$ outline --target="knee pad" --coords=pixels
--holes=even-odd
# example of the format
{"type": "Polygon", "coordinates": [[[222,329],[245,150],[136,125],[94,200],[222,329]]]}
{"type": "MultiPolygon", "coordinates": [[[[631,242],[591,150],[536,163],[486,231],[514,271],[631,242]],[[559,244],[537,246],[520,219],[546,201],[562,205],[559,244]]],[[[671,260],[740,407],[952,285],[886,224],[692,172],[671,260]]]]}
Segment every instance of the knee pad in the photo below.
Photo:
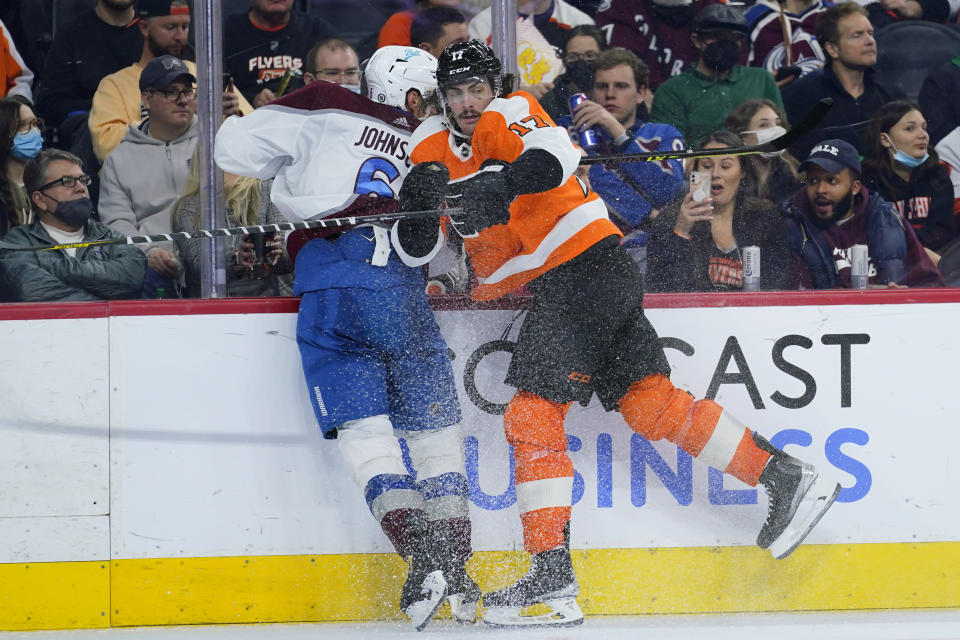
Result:
{"type": "Polygon", "coordinates": [[[687,392],[677,389],[665,375],[654,374],[632,384],[626,394],[620,399],[619,406],[620,411],[630,428],[650,441],[660,440],[666,438],[672,441],[682,432],[690,411],[694,404],[694,398],[687,392]]]}
{"type": "Polygon", "coordinates": [[[416,486],[422,497],[429,519],[433,521],[455,518],[466,518],[469,514],[468,496],[469,492],[464,461],[462,442],[462,432],[458,424],[443,429],[403,432],[408,448],[412,464],[417,476],[416,486]]]}
{"type": "Polygon", "coordinates": [[[409,475],[403,461],[401,449],[388,416],[383,414],[342,423],[338,428],[337,442],[339,450],[355,484],[364,489],[374,477],[382,475],[409,475]]]}

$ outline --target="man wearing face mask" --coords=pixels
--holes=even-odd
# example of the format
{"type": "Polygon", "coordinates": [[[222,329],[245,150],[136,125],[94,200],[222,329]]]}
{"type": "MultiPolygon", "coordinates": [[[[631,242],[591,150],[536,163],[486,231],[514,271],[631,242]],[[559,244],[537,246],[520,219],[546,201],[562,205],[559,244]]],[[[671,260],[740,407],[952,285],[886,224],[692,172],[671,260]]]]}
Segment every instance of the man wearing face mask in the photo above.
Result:
{"type": "MultiPolygon", "coordinates": [[[[587,101],[580,103],[573,115],[560,118],[557,125],[569,128],[572,137],[576,137],[576,131],[591,128],[597,133],[600,143],[595,149],[588,150],[588,155],[634,154],[662,150],[678,150],[686,147],[678,130],[670,125],[644,121],[638,114],[648,80],[648,67],[631,52],[621,48],[614,48],[600,53],[596,60],[596,76],[587,101]]],[[[660,163],[646,162],[616,163],[591,166],[589,173],[590,186],[605,202],[611,219],[624,234],[621,245],[626,248],[643,272],[646,268],[646,248],[648,236],[645,224],[653,209],[665,205],[684,190],[683,167],[679,160],[669,160],[660,163]]]]}
{"type": "Polygon", "coordinates": [[[580,25],[571,29],[565,45],[563,55],[565,70],[556,80],[553,88],[542,96],[539,101],[542,107],[555,121],[562,116],[570,114],[569,98],[572,94],[589,92],[593,86],[596,56],[607,47],[603,32],[593,25],[580,25]]]}
{"type": "Polygon", "coordinates": [[[934,266],[912,229],[888,202],[861,184],[861,165],[857,151],[849,143],[839,139],[829,139],[817,144],[800,168],[804,175],[804,186],[785,207],[791,256],[790,287],[808,289],[851,288],[852,245],[868,245],[868,286],[891,288],[945,286],[941,274],[934,266]]]}
{"type": "Polygon", "coordinates": [[[780,93],[772,75],[764,69],[749,67],[738,64],[746,44],[746,35],[749,30],[742,8],[721,4],[714,4],[703,8],[695,20],[691,42],[698,55],[696,62],[685,72],[666,81],[656,90],[651,115],[652,121],[670,123],[678,128],[688,143],[696,144],[705,134],[720,128],[727,114],[743,101],[752,98],[767,98],[782,108],[780,93]]]}
{"type": "Polygon", "coordinates": [[[12,251],[8,249],[103,240],[122,237],[108,227],[91,219],[93,208],[87,189],[91,177],[84,175],[80,159],[66,151],[50,149],[39,152],[24,168],[24,181],[36,219],[33,223],[17,226],[0,241],[0,298],[15,302],[89,301],[139,297],[147,263],[141,251],[132,245],[116,244],[50,251],[12,251]]]}

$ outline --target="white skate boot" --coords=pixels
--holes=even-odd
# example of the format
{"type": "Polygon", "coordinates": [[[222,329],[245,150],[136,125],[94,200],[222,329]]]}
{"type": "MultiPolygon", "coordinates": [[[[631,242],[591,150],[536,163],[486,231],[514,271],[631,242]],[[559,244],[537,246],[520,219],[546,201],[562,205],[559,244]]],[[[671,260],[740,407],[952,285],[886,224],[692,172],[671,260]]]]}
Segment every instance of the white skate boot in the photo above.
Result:
{"type": "Polygon", "coordinates": [[[468,574],[464,566],[460,565],[445,572],[445,576],[448,583],[448,591],[447,600],[450,606],[452,615],[457,622],[463,624],[472,624],[476,622],[478,605],[481,595],[481,590],[468,574]]]}
{"type": "Polygon", "coordinates": [[[839,484],[820,475],[815,468],[777,450],[769,460],[760,478],[760,483],[767,489],[769,500],[767,519],[758,536],[757,545],[769,550],[775,559],[786,558],[808,535],[837,498],[841,488],[839,484]]]}
{"type": "Polygon", "coordinates": [[[584,616],[576,602],[579,588],[567,548],[562,547],[532,555],[531,568],[527,575],[510,587],[484,595],[483,602],[486,609],[483,620],[485,624],[498,627],[523,627],[570,626],[582,623],[584,616]],[[521,615],[521,609],[544,603],[550,608],[550,612],[537,615],[521,615]]]}

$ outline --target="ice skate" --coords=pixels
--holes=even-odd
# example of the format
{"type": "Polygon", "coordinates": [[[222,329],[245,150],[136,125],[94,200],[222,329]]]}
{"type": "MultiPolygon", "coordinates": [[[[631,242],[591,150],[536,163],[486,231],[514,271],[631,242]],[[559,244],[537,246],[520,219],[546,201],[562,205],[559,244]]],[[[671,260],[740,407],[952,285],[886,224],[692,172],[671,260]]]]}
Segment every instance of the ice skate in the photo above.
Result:
{"type": "Polygon", "coordinates": [[[401,593],[400,605],[402,610],[410,619],[411,623],[417,631],[423,630],[432,620],[447,595],[447,583],[443,576],[443,572],[434,566],[427,556],[417,554],[412,557],[407,577],[401,593]]]}
{"type": "Polygon", "coordinates": [[[802,542],[834,502],[840,491],[839,484],[820,475],[814,467],[778,451],[771,457],[760,478],[760,483],[767,489],[769,501],[767,518],[758,536],[757,545],[769,550],[776,559],[785,558],[802,542]]]}
{"type": "Polygon", "coordinates": [[[448,585],[448,591],[447,600],[450,606],[452,615],[457,622],[463,624],[475,624],[477,616],[477,608],[481,595],[481,590],[469,575],[463,565],[458,566],[447,571],[445,575],[448,585]]]}
{"type": "Polygon", "coordinates": [[[572,626],[582,623],[584,616],[576,602],[579,588],[567,548],[562,547],[532,555],[531,568],[527,575],[511,586],[482,596],[486,611],[483,619],[485,624],[500,627],[572,626]],[[545,603],[552,611],[537,615],[521,615],[521,609],[545,603]]]}

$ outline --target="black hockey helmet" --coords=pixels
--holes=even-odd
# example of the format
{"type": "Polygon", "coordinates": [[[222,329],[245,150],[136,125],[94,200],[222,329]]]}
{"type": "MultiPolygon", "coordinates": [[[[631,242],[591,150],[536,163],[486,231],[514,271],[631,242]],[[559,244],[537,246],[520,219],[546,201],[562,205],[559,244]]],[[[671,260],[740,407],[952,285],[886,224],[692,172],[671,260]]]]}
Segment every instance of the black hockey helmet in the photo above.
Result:
{"type": "Polygon", "coordinates": [[[442,89],[446,86],[458,84],[473,78],[479,78],[488,80],[497,95],[502,85],[501,75],[503,67],[491,48],[481,41],[476,39],[470,41],[451,44],[442,52],[438,60],[437,77],[438,86],[442,89]]]}

